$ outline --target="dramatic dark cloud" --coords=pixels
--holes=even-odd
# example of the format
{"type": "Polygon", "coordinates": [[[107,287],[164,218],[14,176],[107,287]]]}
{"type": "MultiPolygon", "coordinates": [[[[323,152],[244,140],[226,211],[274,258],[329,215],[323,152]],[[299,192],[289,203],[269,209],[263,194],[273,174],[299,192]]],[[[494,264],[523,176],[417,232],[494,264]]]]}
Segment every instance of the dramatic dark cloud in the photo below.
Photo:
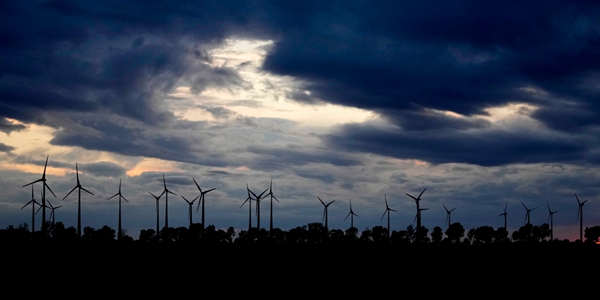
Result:
{"type": "Polygon", "coordinates": [[[15,149],[14,147],[1,143],[0,144],[0,152],[9,152],[15,149]]]}
{"type": "Polygon", "coordinates": [[[94,176],[111,177],[117,178],[125,175],[126,171],[123,167],[114,163],[110,162],[96,162],[98,163],[79,164],[79,168],[81,171],[89,173],[94,176]]]}

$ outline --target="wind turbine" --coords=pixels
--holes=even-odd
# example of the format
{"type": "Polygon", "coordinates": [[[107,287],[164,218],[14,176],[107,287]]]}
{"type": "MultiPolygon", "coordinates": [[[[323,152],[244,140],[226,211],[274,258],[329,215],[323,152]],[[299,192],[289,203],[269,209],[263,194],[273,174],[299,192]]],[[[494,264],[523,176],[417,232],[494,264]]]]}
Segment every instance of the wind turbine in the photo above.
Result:
{"type": "Polygon", "coordinates": [[[81,201],[80,203],[81,197],[81,190],[82,190],[92,195],[95,195],[89,191],[81,186],[80,181],[78,175],[78,167],[76,162],[76,173],[77,183],[75,187],[65,196],[64,196],[62,200],[63,200],[67,197],[76,189],[78,189],[78,210],[77,229],[77,233],[79,238],[81,238],[81,201]]]}
{"type": "Polygon", "coordinates": [[[260,230],[260,202],[264,193],[266,192],[270,189],[266,189],[259,195],[258,196],[250,190],[248,188],[248,190],[254,197],[255,202],[256,200],[256,205],[257,223],[257,229],[260,230]]]}
{"type": "Polygon", "coordinates": [[[49,200],[48,199],[48,203],[49,205],[51,210],[49,218],[52,220],[52,230],[54,230],[55,220],[55,213],[54,211],[59,208],[63,205],[55,207],[51,204],[49,200]]]}
{"type": "Polygon", "coordinates": [[[504,216],[504,229],[507,230],[507,214],[506,209],[507,211],[507,204],[506,202],[504,212],[499,215],[500,216],[504,216]]]}
{"type": "Polygon", "coordinates": [[[443,205],[447,213],[447,215],[446,222],[448,223],[448,227],[450,227],[451,223],[451,214],[454,209],[455,211],[455,208],[454,208],[450,210],[447,209],[443,203],[443,205]]]}
{"type": "Polygon", "coordinates": [[[528,209],[522,201],[521,200],[522,205],[523,205],[527,212],[526,213],[525,220],[527,225],[530,225],[530,212],[538,207],[531,208],[533,209],[528,209]]]}
{"type": "Polygon", "coordinates": [[[546,222],[550,221],[550,225],[551,241],[553,240],[553,214],[558,212],[556,211],[551,211],[551,210],[548,203],[547,202],[547,206],[549,214],[548,221],[546,222]]]}
{"type": "Polygon", "coordinates": [[[326,204],[317,196],[317,197],[322,204],[323,204],[324,208],[323,218],[325,223],[325,228],[328,229],[328,209],[329,205],[330,205],[336,200],[333,200],[330,202],[326,204]]]}
{"type": "Polygon", "coordinates": [[[189,215],[188,217],[190,222],[189,229],[191,229],[192,223],[192,215],[193,207],[192,209],[194,202],[201,196],[198,196],[192,200],[190,201],[184,197],[182,195],[181,197],[188,203],[189,207],[189,215]]]}
{"type": "Polygon", "coordinates": [[[253,200],[250,194],[250,191],[247,184],[247,190],[248,196],[246,200],[244,201],[240,207],[241,208],[247,202],[248,202],[249,208],[249,224],[248,231],[250,231],[251,227],[251,201],[253,200]]]}
{"type": "Polygon", "coordinates": [[[163,179],[164,189],[161,195],[164,194],[165,194],[165,228],[169,229],[168,228],[168,195],[169,193],[174,195],[178,195],[167,189],[165,177],[163,172],[163,179]]]}
{"type": "Polygon", "coordinates": [[[126,198],[121,194],[121,180],[120,178],[118,194],[117,193],[106,200],[109,200],[117,196],[119,196],[119,205],[118,224],[118,233],[117,238],[120,242],[122,236],[121,231],[121,199],[126,200],[124,201],[128,202],[126,198]]]}
{"type": "Polygon", "coordinates": [[[583,206],[587,200],[585,200],[582,202],[581,203],[577,196],[576,194],[575,194],[577,201],[579,205],[578,214],[577,216],[579,221],[580,221],[580,241],[583,241],[583,212],[582,210],[583,206]]]}
{"type": "Polygon", "coordinates": [[[41,204],[42,212],[42,218],[43,222],[41,227],[42,235],[45,236],[46,230],[45,222],[46,218],[45,208],[47,207],[45,204],[45,189],[48,188],[48,189],[56,199],[56,196],[47,184],[45,175],[49,156],[48,154],[45,164],[44,169],[42,176],[42,178],[29,183],[23,186],[23,187],[34,184],[34,183],[41,182],[43,183],[42,196],[42,206],[41,204]]]}
{"type": "Polygon", "coordinates": [[[390,211],[396,212],[396,210],[392,209],[388,206],[387,200],[385,194],[384,197],[386,208],[382,216],[381,221],[383,218],[386,214],[386,212],[388,216],[387,220],[388,238],[389,240],[390,236],[390,211]]]}
{"type": "Polygon", "coordinates": [[[269,189],[269,193],[268,193],[264,196],[269,196],[271,197],[270,206],[270,221],[269,232],[272,237],[273,225],[273,199],[275,199],[278,203],[279,201],[274,195],[272,191],[272,177],[269,189]]]}
{"type": "Polygon", "coordinates": [[[417,223],[417,229],[421,227],[421,211],[419,203],[422,195],[426,189],[426,187],[419,195],[418,197],[415,197],[407,193],[405,194],[415,200],[417,209],[417,213],[416,217],[417,223]]]}
{"type": "Polygon", "coordinates": [[[159,201],[160,197],[164,194],[164,190],[159,196],[154,195],[153,193],[149,192],[156,200],[156,234],[158,237],[159,229],[159,201]]]}
{"type": "Polygon", "coordinates": [[[205,200],[205,194],[206,194],[211,191],[216,189],[217,188],[208,189],[210,190],[203,191],[193,177],[193,180],[200,192],[200,200],[198,204],[197,210],[197,212],[200,207],[200,203],[202,203],[202,211],[201,215],[202,223],[201,228],[204,229],[205,227],[205,208],[204,210],[205,204],[204,206],[205,200]]]}
{"type": "Polygon", "coordinates": [[[42,206],[35,200],[34,196],[34,192],[33,185],[32,186],[32,199],[21,208],[22,209],[31,204],[32,206],[32,220],[31,231],[33,234],[35,227],[35,214],[37,213],[35,210],[35,205],[42,206]]]}
{"type": "Polygon", "coordinates": [[[353,217],[355,216],[359,217],[358,215],[353,212],[351,202],[351,198],[350,201],[350,211],[344,220],[345,221],[348,217],[349,215],[351,218],[351,228],[354,228],[353,223],[353,217]]]}

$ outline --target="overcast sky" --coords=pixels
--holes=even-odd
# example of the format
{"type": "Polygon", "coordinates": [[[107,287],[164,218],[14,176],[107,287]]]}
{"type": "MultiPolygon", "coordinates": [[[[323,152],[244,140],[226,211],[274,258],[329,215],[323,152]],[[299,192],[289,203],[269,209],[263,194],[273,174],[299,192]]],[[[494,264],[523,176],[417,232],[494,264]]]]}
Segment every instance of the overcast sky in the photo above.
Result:
{"type": "MultiPolygon", "coordinates": [[[[48,198],[57,207],[56,220],[76,227],[77,194],[61,199],[76,185],[75,164],[79,166],[81,184],[95,195],[82,194],[82,225],[97,228],[107,225],[117,228],[118,199],[106,200],[118,191],[119,180],[128,203],[122,203],[123,227],[136,239],[141,229],[155,228],[155,199],[147,192],[162,193],[164,174],[168,188],[178,194],[169,196],[169,226],[188,226],[187,205],[180,195],[192,200],[199,193],[192,178],[204,189],[217,188],[206,196],[206,223],[222,228],[247,229],[248,209],[240,206],[247,196],[246,184],[257,194],[268,188],[273,177],[274,226],[286,229],[322,220],[323,207],[317,198],[337,201],[329,207],[329,228],[348,229],[349,200],[358,217],[353,220],[359,230],[386,224],[384,196],[392,209],[392,230],[401,230],[414,223],[416,205],[405,193],[417,195],[426,187],[422,200],[424,226],[446,228],[444,207],[453,208],[452,219],[468,229],[486,225],[496,228],[503,226],[502,212],[507,204],[509,232],[524,225],[525,209],[520,202],[533,209],[530,219],[535,226],[547,222],[549,204],[554,214],[555,238],[578,238],[577,196],[584,201],[584,226],[600,225],[599,201],[600,161],[600,5],[594,1],[418,1],[171,1],[161,4],[145,1],[9,1],[0,2],[0,228],[31,222],[31,210],[20,208],[31,199],[31,188],[21,186],[40,178],[48,155],[47,183],[57,196],[48,198]]],[[[261,202],[261,227],[268,228],[269,201],[261,202]]],[[[160,199],[161,227],[164,223],[165,197],[160,199]]],[[[40,199],[41,185],[35,184],[35,198],[40,199]]],[[[200,222],[200,214],[194,211],[194,222],[200,222]]]]}

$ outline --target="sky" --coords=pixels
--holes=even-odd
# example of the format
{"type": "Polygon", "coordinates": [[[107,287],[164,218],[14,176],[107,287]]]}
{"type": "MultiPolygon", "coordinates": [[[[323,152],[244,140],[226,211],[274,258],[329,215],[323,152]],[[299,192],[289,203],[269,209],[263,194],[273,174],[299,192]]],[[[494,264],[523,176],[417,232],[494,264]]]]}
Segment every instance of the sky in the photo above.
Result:
{"type": "MultiPolygon", "coordinates": [[[[188,200],[200,195],[193,179],[204,189],[216,188],[205,197],[206,223],[222,228],[248,229],[248,207],[240,207],[247,196],[246,185],[257,195],[269,187],[272,179],[274,226],[285,230],[323,220],[323,207],[317,197],[329,202],[329,228],[349,228],[350,199],[358,230],[386,225],[385,198],[392,209],[391,230],[401,230],[414,223],[416,204],[406,194],[417,195],[426,188],[421,203],[424,227],[446,227],[446,208],[453,209],[451,222],[459,222],[467,229],[483,226],[502,227],[505,205],[509,233],[524,225],[527,205],[534,226],[548,222],[548,205],[554,212],[555,238],[578,239],[578,200],[588,200],[583,207],[584,227],[600,225],[600,164],[600,4],[594,1],[418,1],[171,1],[162,4],[145,1],[1,1],[0,5],[0,228],[31,222],[31,209],[21,209],[31,198],[31,188],[22,186],[40,178],[48,156],[47,183],[57,197],[47,198],[56,207],[55,220],[76,227],[78,198],[75,192],[62,200],[76,184],[75,163],[82,186],[95,195],[82,194],[82,225],[98,229],[104,225],[117,228],[118,202],[114,197],[122,180],[123,228],[135,239],[141,230],[156,227],[155,195],[163,191],[163,175],[169,191],[169,227],[188,226],[188,200]]],[[[270,198],[260,203],[261,228],[269,228],[270,198]]],[[[165,198],[160,199],[160,227],[164,226],[165,198]]],[[[40,200],[41,184],[34,184],[34,197],[40,200]]],[[[194,206],[193,222],[201,219],[194,206]]],[[[41,213],[36,216],[36,230],[41,222],[41,213]]]]}

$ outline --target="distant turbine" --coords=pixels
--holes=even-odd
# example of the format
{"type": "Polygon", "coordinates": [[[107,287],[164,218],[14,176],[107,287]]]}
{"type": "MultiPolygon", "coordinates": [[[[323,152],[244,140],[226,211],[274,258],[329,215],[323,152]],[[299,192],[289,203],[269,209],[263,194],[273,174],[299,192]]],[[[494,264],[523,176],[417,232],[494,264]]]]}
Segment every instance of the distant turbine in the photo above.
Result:
{"type": "Polygon", "coordinates": [[[443,205],[447,213],[447,216],[446,221],[448,225],[448,229],[450,227],[451,223],[451,214],[454,209],[455,211],[455,208],[454,208],[450,210],[447,209],[443,203],[443,205]]]}
{"type": "Polygon", "coordinates": [[[323,217],[325,224],[325,228],[328,229],[328,209],[329,205],[330,205],[336,200],[333,200],[330,202],[326,204],[318,197],[317,197],[324,207],[323,217]]]}
{"type": "Polygon", "coordinates": [[[525,221],[527,225],[530,225],[530,212],[538,207],[531,208],[533,209],[528,209],[522,201],[521,200],[522,205],[523,205],[527,212],[526,211],[525,221]]]}
{"type": "Polygon", "coordinates": [[[418,197],[415,197],[407,193],[405,194],[415,200],[416,204],[417,212],[416,216],[417,224],[417,229],[421,227],[421,214],[420,203],[421,197],[424,192],[426,189],[425,187],[424,190],[420,193],[418,197]]]}
{"type": "Polygon", "coordinates": [[[202,191],[202,190],[199,185],[195,180],[193,177],[193,180],[200,192],[200,198],[197,209],[197,212],[200,207],[200,203],[202,203],[202,207],[201,218],[202,222],[201,227],[203,230],[205,227],[205,194],[216,189],[217,188],[208,189],[210,190],[202,191]]]}
{"type": "Polygon", "coordinates": [[[256,200],[256,206],[257,224],[257,229],[260,230],[260,202],[263,196],[269,189],[267,189],[257,196],[257,195],[250,190],[248,188],[248,190],[254,197],[255,202],[256,200]]]}
{"type": "Polygon", "coordinates": [[[55,210],[62,207],[62,205],[60,206],[55,207],[51,204],[49,200],[47,201],[49,205],[51,210],[49,218],[52,220],[51,226],[52,230],[54,230],[55,222],[55,210]]]}
{"type": "Polygon", "coordinates": [[[159,201],[160,197],[164,194],[164,190],[159,196],[157,196],[150,192],[149,193],[155,198],[156,202],[156,233],[158,236],[159,230],[159,201]]]}
{"type": "Polygon", "coordinates": [[[188,203],[189,207],[189,213],[188,218],[190,223],[189,225],[189,229],[191,229],[192,223],[192,214],[193,208],[192,208],[194,203],[200,196],[195,197],[194,199],[190,201],[184,197],[182,195],[181,197],[188,203]]]}
{"type": "Polygon", "coordinates": [[[121,230],[122,232],[121,221],[121,199],[126,200],[124,201],[128,202],[126,198],[121,194],[121,180],[120,178],[118,194],[117,193],[106,200],[109,200],[117,196],[119,196],[119,205],[118,224],[118,230],[117,239],[120,241],[122,237],[121,230]]]}
{"type": "Polygon", "coordinates": [[[582,212],[583,205],[589,200],[586,200],[582,202],[581,203],[577,196],[576,194],[575,194],[579,207],[577,216],[579,221],[580,221],[580,241],[583,241],[583,210],[582,212]]]}
{"type": "Polygon", "coordinates": [[[270,220],[269,233],[272,237],[273,225],[273,199],[275,199],[278,203],[279,201],[274,195],[272,191],[272,177],[269,189],[269,193],[266,194],[265,197],[267,196],[271,196],[270,207],[270,220]]]}
{"type": "Polygon", "coordinates": [[[506,202],[504,212],[499,215],[500,216],[504,216],[504,229],[507,230],[507,214],[506,209],[507,211],[507,204],[506,202]]]}
{"type": "Polygon", "coordinates": [[[67,197],[76,189],[78,189],[78,211],[77,230],[77,234],[80,239],[81,237],[81,190],[83,190],[88,193],[92,195],[95,195],[89,191],[81,186],[80,181],[78,175],[78,167],[76,162],[76,173],[77,183],[75,187],[65,196],[64,196],[62,200],[63,200],[67,197]]]}
{"type": "Polygon", "coordinates": [[[163,179],[164,189],[162,193],[165,194],[165,228],[169,229],[168,228],[168,195],[169,193],[174,195],[178,195],[174,193],[167,189],[166,182],[164,174],[163,175],[163,179]]]}
{"type": "Polygon", "coordinates": [[[33,185],[32,186],[32,199],[24,205],[21,209],[22,209],[31,204],[32,206],[32,220],[31,225],[32,223],[31,229],[32,234],[35,230],[35,217],[36,213],[37,213],[35,209],[35,205],[42,206],[35,200],[34,196],[34,192],[33,185]]]}
{"type": "Polygon", "coordinates": [[[47,207],[45,203],[45,189],[48,188],[48,189],[56,199],[56,196],[47,184],[45,175],[49,156],[47,156],[46,162],[44,168],[43,175],[42,173],[42,178],[29,183],[23,186],[23,187],[34,184],[34,183],[41,182],[43,183],[42,196],[42,203],[41,207],[42,211],[42,218],[43,222],[41,227],[42,235],[43,236],[45,236],[46,230],[45,219],[46,221],[46,215],[45,208],[47,207]]]}
{"type": "Polygon", "coordinates": [[[353,217],[355,216],[359,217],[358,215],[353,212],[351,202],[351,198],[350,201],[350,211],[344,220],[345,221],[348,217],[349,215],[351,218],[351,228],[354,228],[353,223],[353,217]]]}
{"type": "Polygon", "coordinates": [[[396,212],[396,210],[392,209],[388,206],[387,200],[385,194],[384,197],[386,208],[382,216],[381,221],[383,218],[386,214],[386,212],[388,217],[387,220],[388,238],[389,239],[390,237],[390,211],[396,212]]]}
{"type": "Polygon", "coordinates": [[[546,222],[550,221],[550,225],[551,241],[553,240],[553,214],[558,212],[556,211],[551,211],[551,210],[548,203],[547,202],[547,206],[549,214],[548,221],[546,222]]]}
{"type": "Polygon", "coordinates": [[[247,202],[248,202],[249,210],[249,224],[248,231],[250,231],[251,227],[251,211],[252,213],[251,206],[251,201],[253,200],[250,194],[251,193],[247,184],[247,190],[248,196],[246,200],[244,201],[240,207],[241,208],[247,202]]]}

